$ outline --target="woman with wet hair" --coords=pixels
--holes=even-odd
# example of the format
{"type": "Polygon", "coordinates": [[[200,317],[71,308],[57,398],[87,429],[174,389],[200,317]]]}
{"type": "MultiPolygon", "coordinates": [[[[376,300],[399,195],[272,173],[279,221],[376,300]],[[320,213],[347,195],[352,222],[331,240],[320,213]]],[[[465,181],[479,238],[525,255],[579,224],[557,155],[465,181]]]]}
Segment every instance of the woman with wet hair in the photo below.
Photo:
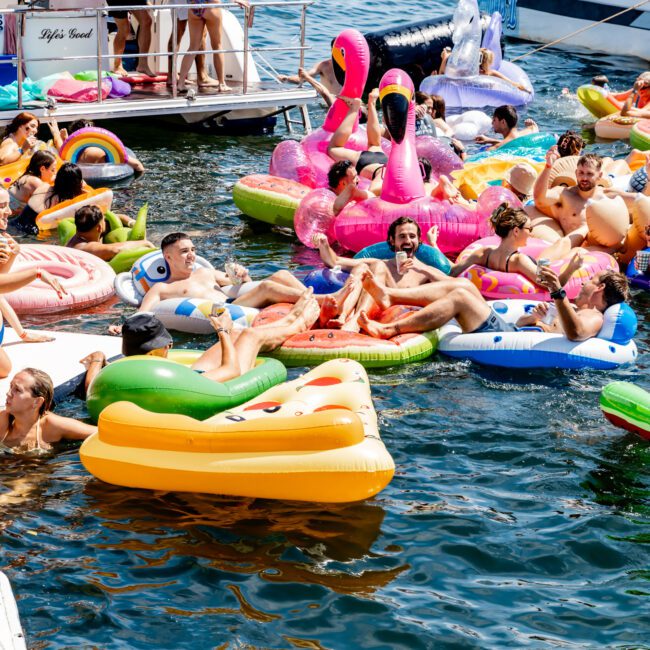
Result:
{"type": "Polygon", "coordinates": [[[27,368],[14,375],[7,395],[5,408],[0,413],[0,444],[20,452],[46,451],[51,449],[53,445],[63,440],[83,440],[97,431],[96,427],[70,418],[57,415],[51,412],[54,391],[52,380],[45,372],[32,368],[27,368]]]}

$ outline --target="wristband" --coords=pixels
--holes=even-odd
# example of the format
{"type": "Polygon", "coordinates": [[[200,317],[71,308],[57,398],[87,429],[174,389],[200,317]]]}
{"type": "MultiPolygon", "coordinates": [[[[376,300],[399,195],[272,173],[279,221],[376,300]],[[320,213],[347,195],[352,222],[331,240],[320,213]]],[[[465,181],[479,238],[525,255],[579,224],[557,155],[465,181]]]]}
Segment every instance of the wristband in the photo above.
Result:
{"type": "Polygon", "coordinates": [[[24,340],[28,335],[29,334],[25,331],[23,331],[20,335],[19,333],[19,338],[24,340]]]}
{"type": "Polygon", "coordinates": [[[561,288],[556,291],[550,293],[550,297],[554,300],[563,299],[567,296],[566,291],[562,288],[561,288]]]}
{"type": "Polygon", "coordinates": [[[41,269],[37,267],[36,279],[42,279],[42,274],[41,269]]]}
{"type": "Polygon", "coordinates": [[[547,162],[545,166],[547,170],[548,169],[549,169],[553,167],[553,165],[548,163],[547,162]]]}

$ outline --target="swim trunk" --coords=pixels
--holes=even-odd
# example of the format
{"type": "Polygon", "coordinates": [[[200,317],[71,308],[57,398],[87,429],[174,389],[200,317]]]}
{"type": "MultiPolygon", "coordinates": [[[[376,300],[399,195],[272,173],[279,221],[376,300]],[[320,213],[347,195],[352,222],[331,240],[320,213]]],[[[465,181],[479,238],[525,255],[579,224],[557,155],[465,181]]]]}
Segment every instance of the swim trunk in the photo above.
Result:
{"type": "MultiPolygon", "coordinates": [[[[131,6],[147,6],[149,0],[136,0],[132,1],[128,0],[106,0],[106,4],[110,7],[131,6]]],[[[122,11],[109,11],[108,15],[114,18],[120,19],[124,19],[128,18],[128,10],[122,11]]]]}
{"type": "Polygon", "coordinates": [[[491,308],[489,317],[477,328],[471,333],[475,334],[478,333],[501,332],[513,332],[518,330],[513,324],[508,323],[491,308]]]}
{"type": "Polygon", "coordinates": [[[356,164],[356,171],[360,174],[365,167],[375,164],[384,165],[387,163],[388,159],[385,153],[381,151],[362,151],[356,164]]]}
{"type": "Polygon", "coordinates": [[[648,182],[648,175],[644,166],[634,172],[629,181],[629,187],[630,191],[642,193],[647,186],[648,182]]]}
{"type": "MultiPolygon", "coordinates": [[[[177,21],[188,21],[188,16],[189,10],[186,6],[185,8],[180,8],[176,9],[176,13],[177,21]]],[[[164,0],[162,4],[180,4],[178,0],[164,0]]],[[[170,14],[171,16],[171,11],[170,14]]]]}

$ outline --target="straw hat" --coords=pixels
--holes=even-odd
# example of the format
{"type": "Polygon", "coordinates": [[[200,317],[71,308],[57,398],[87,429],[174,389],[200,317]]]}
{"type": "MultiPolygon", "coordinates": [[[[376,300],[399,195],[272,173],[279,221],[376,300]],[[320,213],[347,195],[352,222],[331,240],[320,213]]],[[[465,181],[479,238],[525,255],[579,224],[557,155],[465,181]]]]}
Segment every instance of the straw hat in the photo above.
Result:
{"type": "Polygon", "coordinates": [[[511,168],[504,176],[504,180],[510,184],[516,191],[528,197],[532,194],[533,189],[537,176],[535,169],[527,163],[519,163],[511,168]]]}

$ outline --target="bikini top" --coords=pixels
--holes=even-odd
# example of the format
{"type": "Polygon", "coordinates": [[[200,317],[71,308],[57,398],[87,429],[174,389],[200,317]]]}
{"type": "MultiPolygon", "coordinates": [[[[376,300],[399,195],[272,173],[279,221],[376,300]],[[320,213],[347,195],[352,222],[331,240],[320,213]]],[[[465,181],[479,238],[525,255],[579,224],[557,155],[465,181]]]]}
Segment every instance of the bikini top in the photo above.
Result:
{"type": "MultiPolygon", "coordinates": [[[[36,440],[37,444],[33,449],[27,451],[46,451],[46,448],[42,445],[41,428],[41,417],[39,417],[36,423],[36,440]]],[[[8,430],[4,435],[2,439],[0,440],[0,444],[2,444],[9,434],[8,430]]]]}

